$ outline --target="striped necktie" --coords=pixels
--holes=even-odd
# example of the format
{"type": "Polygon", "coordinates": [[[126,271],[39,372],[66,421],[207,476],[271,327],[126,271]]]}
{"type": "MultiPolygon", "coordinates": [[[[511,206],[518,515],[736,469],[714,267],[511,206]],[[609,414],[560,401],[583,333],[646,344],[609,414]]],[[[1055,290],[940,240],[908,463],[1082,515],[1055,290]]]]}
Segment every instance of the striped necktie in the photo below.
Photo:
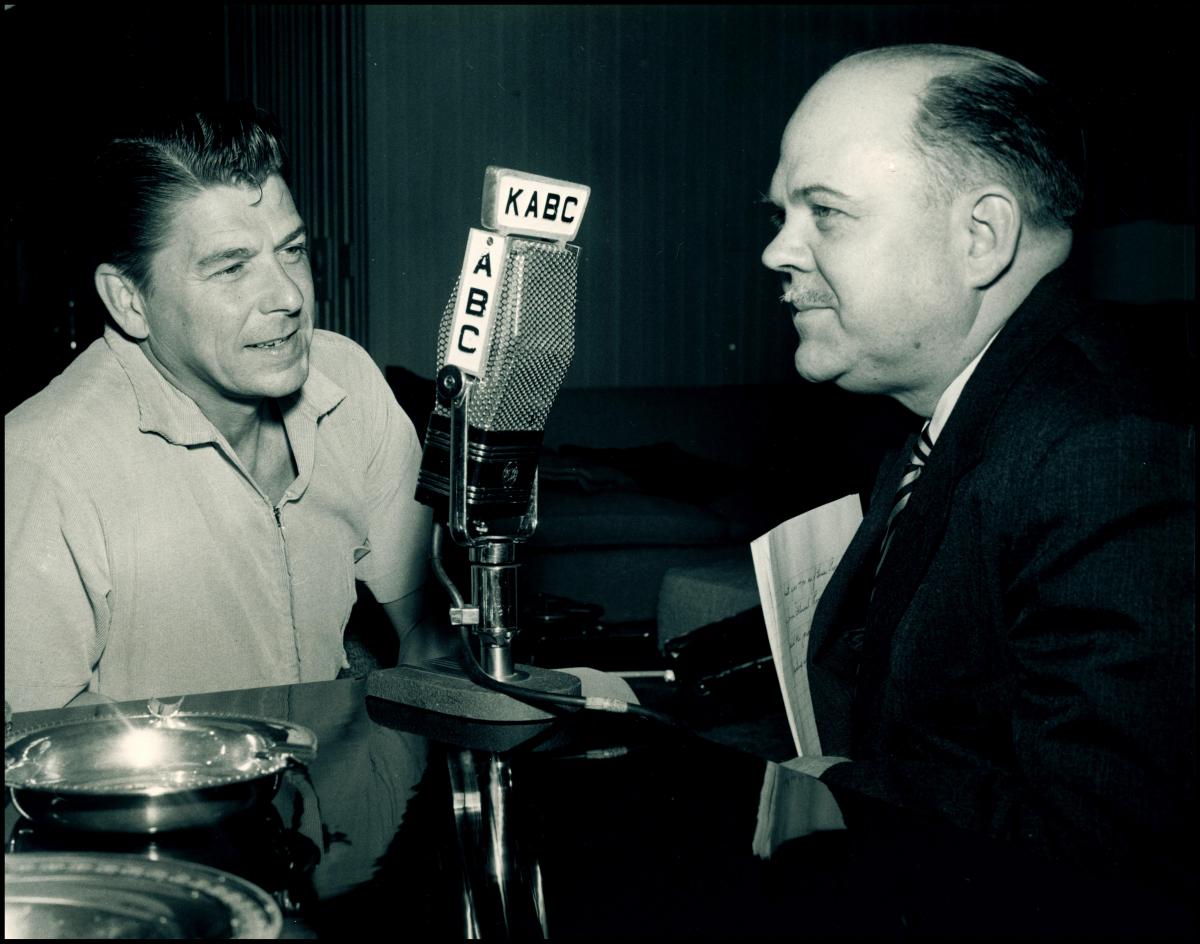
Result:
{"type": "Polygon", "coordinates": [[[892,508],[887,521],[875,574],[877,578],[894,537],[896,520],[908,502],[916,482],[933,449],[933,443],[929,435],[929,421],[926,422],[914,445],[912,453],[896,492],[892,508]]]}

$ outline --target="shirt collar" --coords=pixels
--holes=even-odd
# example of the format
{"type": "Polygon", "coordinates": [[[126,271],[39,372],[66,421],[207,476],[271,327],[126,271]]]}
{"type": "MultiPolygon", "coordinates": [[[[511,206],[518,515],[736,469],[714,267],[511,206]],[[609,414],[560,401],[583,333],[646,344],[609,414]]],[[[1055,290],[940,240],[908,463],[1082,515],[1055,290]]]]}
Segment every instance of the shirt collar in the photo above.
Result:
{"type": "Polygon", "coordinates": [[[296,408],[310,417],[314,422],[334,409],[347,395],[345,390],[318,369],[310,364],[309,375],[300,390],[284,400],[282,407],[285,417],[291,409],[296,408]]]}
{"type": "MultiPolygon", "coordinates": [[[[158,434],[174,444],[188,446],[218,441],[219,433],[193,400],[169,382],[146,356],[138,343],[129,339],[110,325],[104,328],[104,340],[129,379],[139,409],[139,428],[142,432],[158,434]]],[[[317,369],[310,367],[309,375],[299,392],[281,400],[280,406],[285,416],[297,410],[311,418],[314,422],[334,408],[346,395],[345,391],[317,369]]]]}
{"type": "Polygon", "coordinates": [[[938,437],[960,397],[966,384],[986,352],[999,333],[999,329],[988,340],[980,351],[943,392],[936,404],[932,415],[928,423],[928,433],[931,441],[936,443],[938,437]]]}

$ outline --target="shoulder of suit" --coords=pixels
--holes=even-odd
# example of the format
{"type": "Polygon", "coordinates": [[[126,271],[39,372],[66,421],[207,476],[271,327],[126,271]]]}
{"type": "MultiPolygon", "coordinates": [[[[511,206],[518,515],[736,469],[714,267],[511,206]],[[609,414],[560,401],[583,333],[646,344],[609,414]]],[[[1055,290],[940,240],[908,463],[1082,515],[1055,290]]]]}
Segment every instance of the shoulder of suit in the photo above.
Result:
{"type": "Polygon", "coordinates": [[[1179,367],[1156,361],[1152,353],[1130,340],[1153,326],[1114,322],[1110,312],[1095,310],[1070,325],[1038,352],[1006,391],[993,419],[990,436],[1024,444],[1019,447],[1036,453],[1056,441],[1077,435],[1086,430],[1101,431],[1118,423],[1139,422],[1187,423],[1189,395],[1182,392],[1183,372],[1179,367]]]}

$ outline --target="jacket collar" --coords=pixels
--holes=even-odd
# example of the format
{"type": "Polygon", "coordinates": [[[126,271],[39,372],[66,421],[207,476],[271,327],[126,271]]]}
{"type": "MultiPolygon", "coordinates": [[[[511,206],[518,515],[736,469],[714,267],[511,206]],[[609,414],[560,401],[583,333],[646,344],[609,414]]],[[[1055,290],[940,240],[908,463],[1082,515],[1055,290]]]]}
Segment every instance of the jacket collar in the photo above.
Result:
{"type": "MultiPolygon", "coordinates": [[[[869,612],[864,643],[864,661],[872,654],[885,658],[887,640],[910,603],[945,532],[953,492],[960,478],[979,462],[992,420],[1009,390],[1036,355],[1080,313],[1079,303],[1065,290],[1064,277],[1056,272],[1044,277],[1004,325],[964,389],[957,406],[949,418],[902,515],[897,520],[893,549],[876,581],[874,603],[869,612]]],[[[887,485],[877,489],[876,501],[884,503],[885,509],[871,509],[886,517],[891,500],[887,485]]]]}

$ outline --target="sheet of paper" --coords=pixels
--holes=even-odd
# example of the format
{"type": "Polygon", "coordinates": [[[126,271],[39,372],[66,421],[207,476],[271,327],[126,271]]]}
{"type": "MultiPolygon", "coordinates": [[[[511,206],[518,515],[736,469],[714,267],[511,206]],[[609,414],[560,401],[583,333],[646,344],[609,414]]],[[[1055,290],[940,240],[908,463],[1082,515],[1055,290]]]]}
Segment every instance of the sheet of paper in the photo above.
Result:
{"type": "Polygon", "coordinates": [[[785,766],[769,762],[765,769],[752,848],[756,856],[767,860],[782,843],[820,831],[842,830],[846,828],[839,806],[830,789],[814,777],[789,773],[785,766]]]}
{"type": "Polygon", "coordinates": [[[849,495],[786,521],[750,544],[771,650],[783,693],[785,708],[799,757],[822,754],[811,700],[807,671],[808,640],[816,604],[863,518],[858,495],[849,495]]]}

